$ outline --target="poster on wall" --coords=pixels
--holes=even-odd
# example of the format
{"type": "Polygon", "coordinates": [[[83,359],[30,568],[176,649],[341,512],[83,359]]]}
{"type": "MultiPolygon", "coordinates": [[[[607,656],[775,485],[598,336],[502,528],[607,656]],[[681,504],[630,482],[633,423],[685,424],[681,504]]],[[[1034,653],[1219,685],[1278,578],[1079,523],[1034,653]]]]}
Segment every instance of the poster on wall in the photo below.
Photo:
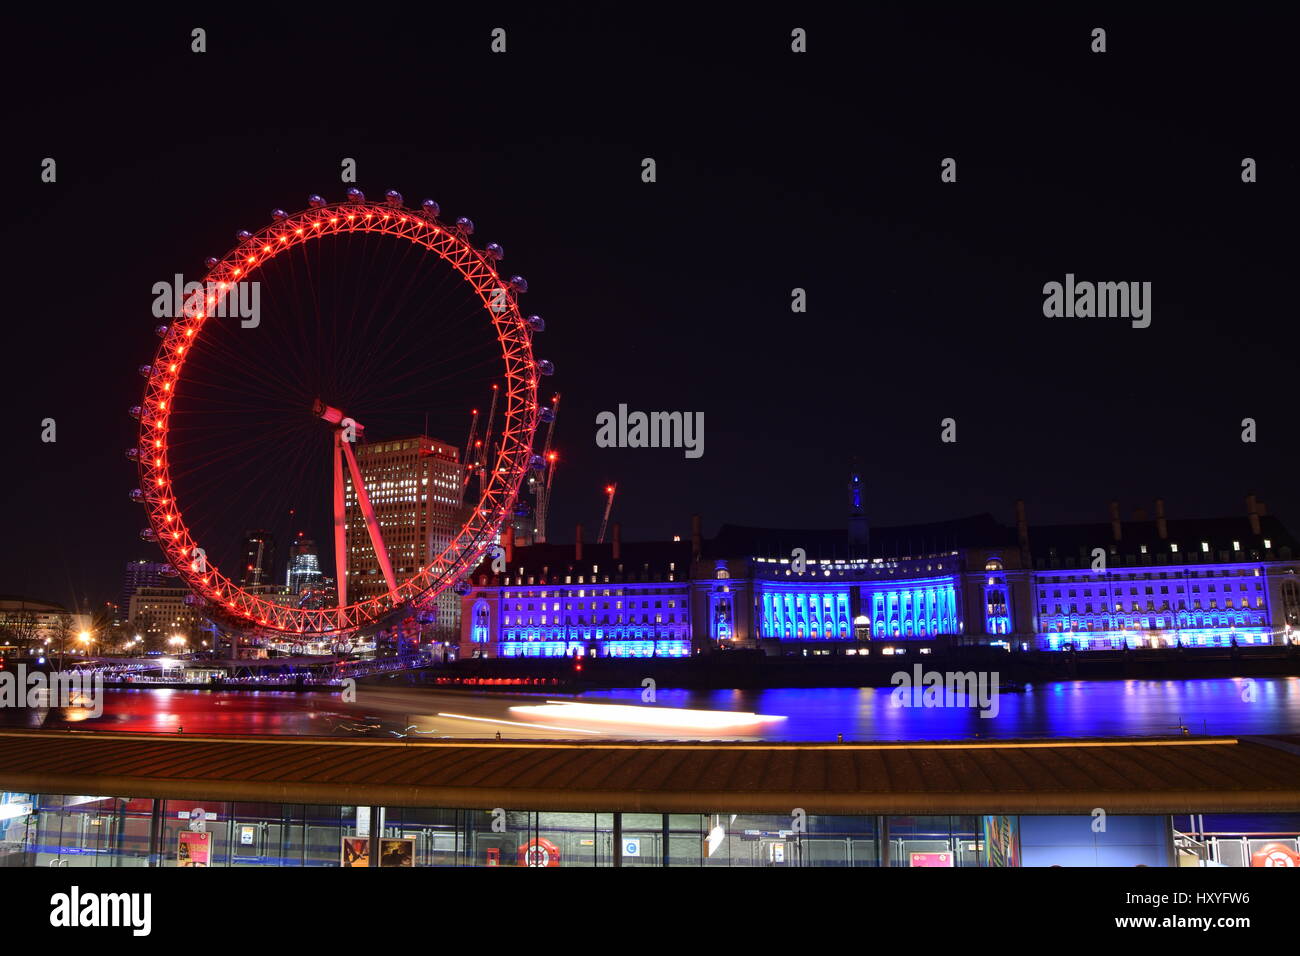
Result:
{"type": "Polygon", "coordinates": [[[211,834],[207,832],[183,831],[178,834],[178,843],[177,866],[182,867],[206,867],[210,865],[210,846],[211,834]]]}
{"type": "Polygon", "coordinates": [[[948,852],[926,852],[916,851],[910,853],[909,863],[910,867],[951,867],[955,866],[953,853],[948,852]]]}
{"type": "Polygon", "coordinates": [[[370,841],[368,837],[355,837],[343,836],[341,840],[341,850],[340,865],[345,868],[356,868],[369,867],[370,849],[370,841]]]}
{"type": "Polygon", "coordinates": [[[1018,817],[1006,815],[984,815],[983,821],[984,865],[990,867],[1020,867],[1018,823],[1018,817]]]}
{"type": "Polygon", "coordinates": [[[394,839],[380,839],[379,844],[380,849],[379,864],[380,868],[399,867],[414,867],[414,839],[396,838],[394,839]]]}

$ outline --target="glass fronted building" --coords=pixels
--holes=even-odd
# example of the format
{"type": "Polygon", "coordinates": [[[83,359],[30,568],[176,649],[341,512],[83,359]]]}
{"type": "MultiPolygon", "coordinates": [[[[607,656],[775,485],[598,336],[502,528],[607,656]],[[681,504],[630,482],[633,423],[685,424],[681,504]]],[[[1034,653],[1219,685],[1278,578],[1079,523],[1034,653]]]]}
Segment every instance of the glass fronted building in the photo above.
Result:
{"type": "Polygon", "coordinates": [[[1216,832],[1200,832],[1197,816],[1119,815],[1109,817],[1100,831],[1091,815],[790,815],[727,813],[542,812],[394,807],[387,808],[8,793],[0,809],[0,867],[172,867],[185,864],[218,867],[340,867],[347,858],[349,841],[369,837],[369,855],[348,865],[439,867],[471,866],[894,867],[1294,866],[1300,863],[1300,815],[1207,816],[1216,832]],[[193,863],[191,827],[203,813],[203,857],[193,863]],[[382,841],[396,841],[402,853],[395,855],[382,841]]]}
{"type": "Polygon", "coordinates": [[[275,866],[644,866],[741,867],[1300,866],[1300,752],[1291,738],[1199,738],[852,744],[421,741],[130,734],[52,734],[30,730],[0,732],[0,865],[16,867],[275,866]]]}

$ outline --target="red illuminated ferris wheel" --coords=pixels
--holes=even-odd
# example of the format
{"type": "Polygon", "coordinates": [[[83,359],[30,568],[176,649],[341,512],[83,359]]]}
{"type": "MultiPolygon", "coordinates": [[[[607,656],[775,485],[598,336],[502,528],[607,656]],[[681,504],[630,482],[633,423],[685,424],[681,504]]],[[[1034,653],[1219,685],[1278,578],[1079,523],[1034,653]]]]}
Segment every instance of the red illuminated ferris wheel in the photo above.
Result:
{"type": "Polygon", "coordinates": [[[255,232],[240,231],[236,245],[220,259],[208,259],[206,277],[156,330],[162,340],[153,363],[140,369],[147,381],[142,404],[130,410],[139,421],[139,443],[127,454],[138,462],[140,486],[131,496],[147,508],[149,526],[141,536],[156,541],[208,616],[239,629],[305,639],[340,635],[386,621],[408,606],[427,607],[438,595],[459,584],[481,560],[510,517],[523,479],[536,464],[531,445],[542,411],[537,400],[539,378],[554,369],[533,355],[532,338],[545,327],[540,317],[521,315],[517,296],[528,289],[523,277],[499,275],[500,245],[473,246],[474,223],[465,218],[446,224],[432,199],[411,210],[395,190],[376,203],[352,188],[342,203],[312,195],[308,209],[294,213],[274,210],[271,224],[255,232]],[[455,534],[414,566],[395,567],[353,446],[375,436],[377,420],[406,421],[410,404],[418,411],[448,405],[447,390],[489,382],[501,411],[499,441],[482,450],[474,499],[458,503],[455,534]],[[248,584],[241,573],[222,573],[217,556],[240,521],[205,515],[202,530],[188,517],[197,510],[238,509],[262,500],[262,513],[299,512],[319,506],[320,526],[332,544],[337,596],[328,606],[299,606],[248,584]],[[362,525],[382,575],[380,593],[349,595],[348,556],[362,525]],[[259,317],[263,332],[244,332],[225,307],[256,285],[260,297],[269,282],[275,289],[270,317],[259,317]],[[345,533],[345,474],[352,481],[354,538],[345,533]],[[363,273],[351,290],[339,277],[363,273]],[[444,313],[456,319],[438,327],[434,321],[444,313]],[[479,345],[463,344],[477,334],[479,345]]]}

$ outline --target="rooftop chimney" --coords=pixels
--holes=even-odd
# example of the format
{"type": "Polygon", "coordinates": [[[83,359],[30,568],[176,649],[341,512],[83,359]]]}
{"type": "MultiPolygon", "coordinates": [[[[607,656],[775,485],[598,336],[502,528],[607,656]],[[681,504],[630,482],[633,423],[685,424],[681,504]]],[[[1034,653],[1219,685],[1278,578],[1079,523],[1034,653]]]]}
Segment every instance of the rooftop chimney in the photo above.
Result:
{"type": "Polygon", "coordinates": [[[700,514],[693,514],[691,520],[691,530],[692,560],[698,560],[702,553],[702,523],[700,514]]]}
{"type": "Polygon", "coordinates": [[[1253,494],[1247,496],[1246,503],[1247,516],[1250,524],[1251,533],[1257,536],[1261,534],[1261,528],[1259,518],[1259,513],[1257,509],[1256,496],[1253,494]]]}
{"type": "Polygon", "coordinates": [[[1116,542],[1121,541],[1122,533],[1120,518],[1119,504],[1117,500],[1112,500],[1109,505],[1110,521],[1113,539],[1116,542]]]}
{"type": "Polygon", "coordinates": [[[514,561],[514,541],[515,535],[512,527],[507,527],[502,537],[504,548],[504,554],[507,567],[514,561]]]}
{"type": "Polygon", "coordinates": [[[1015,507],[1016,522],[1019,546],[1023,554],[1027,556],[1029,548],[1028,531],[1025,505],[1023,500],[1016,500],[1015,507]]]}
{"type": "Polygon", "coordinates": [[[1156,525],[1158,537],[1163,540],[1168,538],[1167,522],[1165,516],[1164,499],[1156,499],[1155,504],[1156,525]]]}
{"type": "Polygon", "coordinates": [[[581,562],[583,558],[583,527],[581,523],[577,523],[575,533],[575,561],[581,562]]]}
{"type": "Polygon", "coordinates": [[[612,559],[617,562],[621,557],[621,528],[620,524],[616,522],[612,528],[612,559]]]}
{"type": "Polygon", "coordinates": [[[1264,501],[1257,499],[1256,506],[1257,513],[1261,518],[1267,516],[1267,509],[1264,501]]]}

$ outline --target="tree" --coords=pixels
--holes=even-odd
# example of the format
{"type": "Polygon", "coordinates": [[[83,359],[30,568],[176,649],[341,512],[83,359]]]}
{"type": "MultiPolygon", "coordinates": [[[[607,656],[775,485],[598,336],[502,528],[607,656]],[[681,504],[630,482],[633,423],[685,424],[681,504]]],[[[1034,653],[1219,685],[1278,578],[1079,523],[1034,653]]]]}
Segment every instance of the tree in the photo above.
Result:
{"type": "Polygon", "coordinates": [[[56,617],[53,632],[58,647],[59,659],[59,669],[62,669],[67,644],[74,633],[74,619],[72,614],[66,610],[58,613],[56,617]]]}
{"type": "Polygon", "coordinates": [[[7,644],[22,648],[30,647],[37,639],[38,629],[38,619],[35,611],[20,606],[18,609],[9,612],[0,619],[0,640],[7,644]]]}

